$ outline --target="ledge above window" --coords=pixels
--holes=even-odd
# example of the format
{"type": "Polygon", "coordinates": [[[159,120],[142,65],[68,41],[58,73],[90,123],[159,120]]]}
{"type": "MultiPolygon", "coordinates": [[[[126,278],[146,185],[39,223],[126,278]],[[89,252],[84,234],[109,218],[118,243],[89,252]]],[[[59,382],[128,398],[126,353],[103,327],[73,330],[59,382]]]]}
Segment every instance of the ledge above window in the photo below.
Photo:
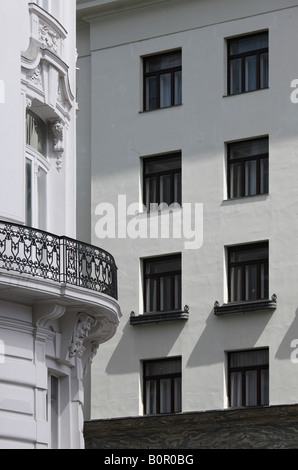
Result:
{"type": "Polygon", "coordinates": [[[270,299],[265,299],[252,301],[238,302],[234,302],[226,304],[221,305],[216,301],[214,305],[214,314],[220,316],[220,315],[239,314],[247,312],[262,311],[267,311],[276,309],[277,305],[277,298],[274,293],[270,299]]]}
{"type": "Polygon", "coordinates": [[[130,324],[135,325],[153,323],[182,320],[188,320],[189,314],[189,308],[186,304],[183,311],[173,311],[169,312],[147,313],[137,315],[133,312],[131,312],[130,317],[130,324]]]}

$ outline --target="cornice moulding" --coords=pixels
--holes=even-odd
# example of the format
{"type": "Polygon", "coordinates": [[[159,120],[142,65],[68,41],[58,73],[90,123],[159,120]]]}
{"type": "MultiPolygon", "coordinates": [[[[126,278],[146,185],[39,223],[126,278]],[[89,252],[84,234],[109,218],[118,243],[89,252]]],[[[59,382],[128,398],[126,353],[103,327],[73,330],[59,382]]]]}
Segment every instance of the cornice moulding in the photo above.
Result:
{"type": "Polygon", "coordinates": [[[130,12],[134,10],[139,10],[157,6],[157,7],[180,2],[186,0],[116,0],[106,1],[104,0],[98,1],[87,1],[82,4],[77,6],[77,21],[82,23],[83,22],[91,23],[100,19],[108,16],[112,16],[125,13],[130,12]]]}

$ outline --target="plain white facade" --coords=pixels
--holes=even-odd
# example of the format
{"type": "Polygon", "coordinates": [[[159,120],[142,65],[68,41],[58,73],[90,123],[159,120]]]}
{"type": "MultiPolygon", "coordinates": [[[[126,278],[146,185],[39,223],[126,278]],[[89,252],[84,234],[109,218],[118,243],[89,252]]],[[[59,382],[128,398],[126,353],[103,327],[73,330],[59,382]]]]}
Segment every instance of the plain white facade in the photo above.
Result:
{"type": "Polygon", "coordinates": [[[221,409],[228,407],[227,372],[227,354],[231,351],[269,348],[269,405],[297,403],[298,379],[294,342],[297,337],[298,276],[297,219],[297,138],[298,107],[290,98],[294,90],[290,83],[298,77],[296,56],[298,10],[296,1],[267,0],[247,2],[231,0],[219,1],[118,1],[78,1],[78,98],[80,109],[78,116],[78,130],[79,184],[82,189],[79,205],[85,211],[78,223],[78,231],[85,240],[104,246],[116,256],[119,273],[119,300],[123,313],[123,320],[115,335],[95,361],[91,378],[91,419],[136,416],[143,414],[143,360],[178,357],[182,359],[182,412],[221,409]],[[111,203],[118,215],[120,196],[125,196],[126,209],[135,202],[141,210],[136,219],[140,222],[148,216],[142,212],[142,158],[181,150],[182,160],[182,203],[203,203],[203,244],[196,249],[185,249],[185,239],[133,238],[128,234],[119,236],[116,223],[116,235],[100,240],[101,203],[111,203]],[[269,311],[260,311],[218,316],[214,314],[214,301],[222,305],[228,303],[227,270],[227,247],[261,241],[269,241],[269,297],[277,295],[276,309],[269,311]],[[143,258],[181,252],[182,260],[182,304],[189,307],[188,320],[135,325],[130,324],[130,314],[143,315],[142,262],[143,258]],[[269,86],[265,89],[233,96],[227,95],[227,39],[261,31],[269,31],[269,86]],[[269,136],[269,194],[229,200],[227,196],[227,143],[262,136],[269,136]],[[143,57],[177,49],[182,50],[182,105],[143,113],[143,57]],[[91,232],[89,232],[90,213],[88,209],[91,200],[91,232]],[[88,181],[91,176],[91,192],[88,192],[88,181]]]}
{"type": "MultiPolygon", "coordinates": [[[[32,2],[21,0],[12,0],[0,4],[1,29],[0,54],[1,58],[0,81],[0,154],[2,173],[0,195],[0,448],[7,449],[67,448],[76,449],[84,447],[83,426],[83,409],[84,399],[83,376],[100,343],[106,341],[115,333],[120,317],[120,309],[115,297],[83,286],[78,280],[81,253],[94,252],[90,246],[80,245],[76,240],[76,58],[76,0],[47,0],[32,2]]],[[[85,276],[91,280],[89,271],[85,276]]]]}

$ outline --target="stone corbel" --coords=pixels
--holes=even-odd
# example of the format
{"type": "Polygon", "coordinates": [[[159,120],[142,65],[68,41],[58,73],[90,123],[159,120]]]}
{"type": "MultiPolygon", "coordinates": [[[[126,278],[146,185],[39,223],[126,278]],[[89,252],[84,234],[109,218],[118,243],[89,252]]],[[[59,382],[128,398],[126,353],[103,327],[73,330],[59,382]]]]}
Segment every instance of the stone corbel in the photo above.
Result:
{"type": "Polygon", "coordinates": [[[32,104],[32,99],[28,97],[26,97],[26,109],[27,109],[31,108],[32,104]]]}
{"type": "Polygon", "coordinates": [[[35,323],[37,328],[41,327],[42,328],[48,328],[51,322],[52,322],[58,319],[64,315],[65,311],[65,307],[57,304],[47,304],[35,307],[35,323]]]}
{"type": "Polygon", "coordinates": [[[78,357],[82,358],[83,354],[84,354],[85,350],[83,343],[88,337],[90,330],[96,325],[96,321],[93,317],[89,315],[81,312],[78,316],[69,348],[69,356],[70,358],[74,357],[78,357]]]}
{"type": "Polygon", "coordinates": [[[52,123],[52,129],[54,142],[54,146],[53,150],[56,157],[56,164],[58,171],[62,168],[62,159],[64,151],[64,128],[62,120],[58,120],[52,123]]]}

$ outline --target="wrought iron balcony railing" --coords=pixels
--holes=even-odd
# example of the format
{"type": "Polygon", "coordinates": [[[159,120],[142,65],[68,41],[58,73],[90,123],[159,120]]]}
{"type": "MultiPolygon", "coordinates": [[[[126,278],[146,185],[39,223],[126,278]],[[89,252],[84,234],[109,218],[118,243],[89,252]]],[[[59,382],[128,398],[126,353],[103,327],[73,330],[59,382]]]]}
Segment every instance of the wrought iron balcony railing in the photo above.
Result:
{"type": "Polygon", "coordinates": [[[44,231],[21,225],[0,221],[0,270],[11,271],[38,277],[57,282],[78,286],[106,294],[117,299],[117,268],[113,256],[107,252],[97,247],[83,243],[67,237],[60,237],[44,231]]]}

